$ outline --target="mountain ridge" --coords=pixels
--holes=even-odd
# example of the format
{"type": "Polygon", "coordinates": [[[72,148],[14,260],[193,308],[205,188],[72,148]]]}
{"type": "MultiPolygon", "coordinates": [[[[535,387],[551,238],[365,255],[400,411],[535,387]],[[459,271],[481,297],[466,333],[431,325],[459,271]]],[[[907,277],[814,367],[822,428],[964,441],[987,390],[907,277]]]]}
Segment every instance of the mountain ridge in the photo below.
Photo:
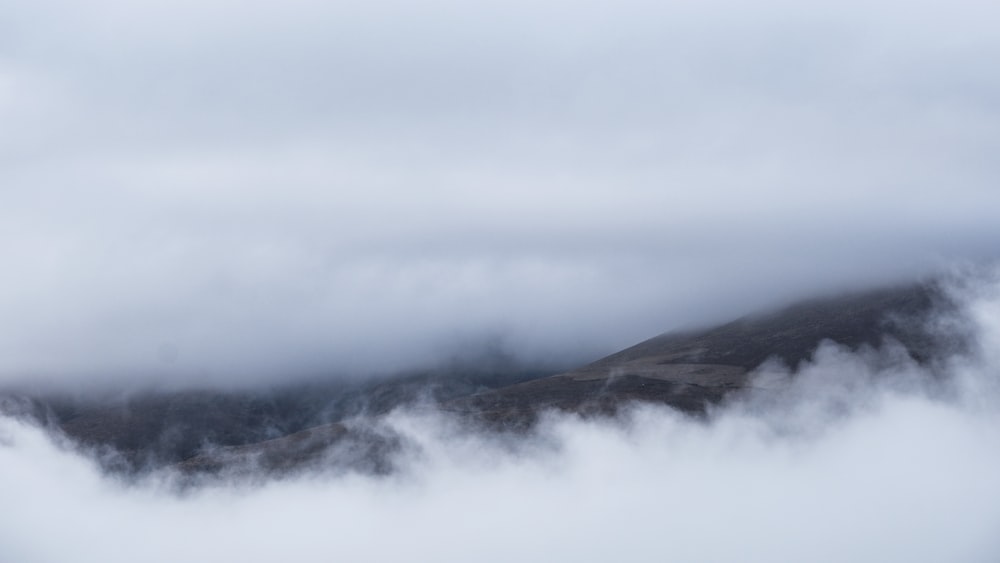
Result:
{"type": "Polygon", "coordinates": [[[543,413],[554,410],[588,416],[609,416],[632,402],[663,404],[690,416],[705,416],[709,408],[747,389],[753,370],[766,361],[779,361],[795,372],[825,340],[853,350],[881,347],[889,342],[898,343],[915,362],[930,366],[965,347],[962,334],[944,334],[931,325],[934,318],[961,313],[939,284],[929,282],[809,300],[708,328],[661,334],[577,368],[559,373],[525,372],[504,375],[489,373],[426,373],[374,381],[336,382],[285,387],[276,390],[227,392],[191,391],[143,394],[119,401],[90,403],[64,398],[37,396],[27,398],[28,414],[83,448],[104,453],[99,457],[107,470],[130,475],[169,466],[194,475],[239,469],[276,474],[318,464],[373,473],[391,472],[391,458],[402,446],[402,439],[378,424],[380,417],[406,405],[424,404],[488,431],[519,432],[529,431],[543,413]]]}

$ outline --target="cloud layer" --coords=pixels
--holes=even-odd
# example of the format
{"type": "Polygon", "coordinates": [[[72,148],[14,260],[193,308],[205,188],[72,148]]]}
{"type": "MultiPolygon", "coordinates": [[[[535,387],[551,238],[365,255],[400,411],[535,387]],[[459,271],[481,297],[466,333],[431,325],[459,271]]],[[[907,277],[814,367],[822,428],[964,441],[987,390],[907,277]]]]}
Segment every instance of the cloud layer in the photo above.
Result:
{"type": "MultiPolygon", "coordinates": [[[[676,326],[702,322],[807,292],[919,274],[954,260],[996,260],[1000,239],[997,149],[1000,139],[997,7],[987,2],[757,2],[485,2],[369,3],[181,1],[156,6],[114,1],[13,0],[0,28],[0,382],[162,382],[230,385],[319,372],[364,373],[411,367],[497,340],[527,361],[577,362],[676,326]]],[[[441,415],[399,412],[386,421],[418,445],[391,478],[311,473],[257,487],[216,486],[176,495],[168,475],[124,486],[37,428],[0,416],[0,559],[20,562],[433,560],[718,561],[995,561],[1000,550],[1000,390],[1000,302],[992,285],[973,288],[978,354],[950,363],[944,383],[888,351],[853,355],[830,345],[785,391],[763,390],[699,423],[652,407],[609,422],[553,417],[532,440],[513,444],[470,433],[441,415]]],[[[788,375],[768,366],[757,381],[765,388],[788,375]]]]}
{"type": "Polygon", "coordinates": [[[432,361],[465,343],[497,338],[528,360],[581,361],[670,328],[729,315],[779,298],[848,282],[873,281],[920,273],[947,260],[997,258],[1000,191],[996,189],[998,136],[996,7],[970,0],[955,3],[839,2],[804,7],[788,2],[565,3],[561,1],[409,4],[385,0],[360,6],[303,0],[290,3],[178,2],[156,7],[108,0],[82,4],[56,0],[12,3],[0,31],[0,306],[0,380],[103,378],[224,383],[320,371],[361,372],[392,370],[432,361]]]}

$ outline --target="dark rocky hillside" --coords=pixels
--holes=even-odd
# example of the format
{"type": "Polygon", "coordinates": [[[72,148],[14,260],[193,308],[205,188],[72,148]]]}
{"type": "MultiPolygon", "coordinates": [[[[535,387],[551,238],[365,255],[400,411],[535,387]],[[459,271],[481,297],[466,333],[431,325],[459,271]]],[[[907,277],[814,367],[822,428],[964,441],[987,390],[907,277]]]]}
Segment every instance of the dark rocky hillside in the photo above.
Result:
{"type": "Polygon", "coordinates": [[[707,407],[748,386],[748,373],[767,359],[778,359],[793,368],[809,359],[821,341],[830,340],[851,348],[878,347],[890,341],[900,343],[915,361],[930,365],[965,345],[964,335],[934,331],[928,320],[958,311],[934,284],[923,284],[809,301],[767,314],[748,317],[717,327],[658,336],[574,370],[557,374],[522,370],[461,368],[369,381],[318,382],[251,391],[144,392],[110,399],[45,396],[8,398],[8,403],[59,431],[84,448],[103,452],[102,460],[109,469],[129,473],[172,465],[190,473],[211,473],[229,469],[274,474],[318,463],[374,473],[391,471],[392,453],[405,445],[391,431],[379,425],[380,416],[402,405],[418,403],[444,410],[485,429],[504,432],[528,430],[542,411],[553,409],[599,416],[615,412],[621,405],[633,401],[660,402],[696,417],[704,414],[707,407]]]}
{"type": "Polygon", "coordinates": [[[695,416],[704,413],[706,407],[747,386],[749,372],[767,360],[781,361],[793,369],[810,358],[821,342],[828,340],[855,350],[865,346],[877,348],[891,342],[901,344],[915,361],[930,365],[967,346],[965,334],[945,334],[933,327],[931,320],[960,313],[939,288],[931,284],[887,289],[803,302],[779,311],[744,318],[710,329],[660,335],[572,371],[450,401],[446,407],[496,424],[518,426],[530,424],[540,409],[551,408],[588,413],[611,413],[621,403],[634,400],[661,402],[695,416]]]}
{"type": "Polygon", "coordinates": [[[513,372],[507,367],[484,371],[459,366],[447,370],[368,380],[348,380],[318,381],[251,390],[142,391],[110,397],[55,395],[13,396],[9,401],[19,412],[47,424],[81,446],[99,452],[102,462],[110,469],[130,473],[177,463],[196,456],[204,449],[233,448],[272,443],[275,439],[302,435],[311,429],[331,427],[342,421],[376,418],[401,405],[419,402],[436,403],[547,375],[543,372],[524,370],[513,372]]]}

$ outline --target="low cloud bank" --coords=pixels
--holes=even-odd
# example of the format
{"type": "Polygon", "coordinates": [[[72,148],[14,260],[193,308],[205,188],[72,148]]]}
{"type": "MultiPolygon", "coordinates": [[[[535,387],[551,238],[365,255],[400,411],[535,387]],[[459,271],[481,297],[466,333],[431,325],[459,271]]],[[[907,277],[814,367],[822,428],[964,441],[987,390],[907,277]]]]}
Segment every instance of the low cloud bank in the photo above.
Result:
{"type": "Polygon", "coordinates": [[[706,421],[691,420],[667,409],[640,407],[615,420],[587,420],[553,415],[531,439],[513,442],[471,432],[442,414],[399,411],[384,421],[414,444],[400,460],[402,471],[385,478],[312,472],[259,486],[214,486],[176,495],[169,478],[154,475],[142,484],[125,486],[100,474],[93,463],[58,446],[39,430],[4,417],[0,423],[0,557],[13,561],[271,561],[290,558],[299,561],[419,559],[445,561],[573,560],[578,561],[995,561],[1000,553],[1000,400],[1000,285],[966,286],[978,351],[931,368],[919,367],[890,347],[854,353],[826,344],[793,378],[780,366],[762,366],[753,393],[719,409],[706,421]]]}

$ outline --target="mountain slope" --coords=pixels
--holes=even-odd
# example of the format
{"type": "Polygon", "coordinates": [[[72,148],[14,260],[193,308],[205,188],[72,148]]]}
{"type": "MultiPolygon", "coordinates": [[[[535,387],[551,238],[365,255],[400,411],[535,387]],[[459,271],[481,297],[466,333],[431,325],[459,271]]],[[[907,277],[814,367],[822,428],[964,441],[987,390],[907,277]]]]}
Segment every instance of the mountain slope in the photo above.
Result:
{"type": "Polygon", "coordinates": [[[851,349],[899,343],[915,361],[929,366],[964,346],[964,336],[935,330],[931,320],[958,312],[936,284],[920,284],[808,301],[767,314],[748,317],[702,330],[663,334],[579,368],[555,375],[533,372],[495,373],[466,368],[444,373],[420,374],[374,381],[322,382],[257,391],[148,393],[112,400],[76,400],[56,397],[34,396],[35,414],[84,447],[116,452],[102,458],[108,468],[129,472],[172,465],[192,473],[227,471],[236,468],[274,474],[316,464],[372,472],[390,471],[392,454],[402,446],[402,439],[378,424],[380,416],[403,405],[419,403],[445,411],[486,429],[512,431],[529,429],[541,413],[552,409],[588,415],[608,415],[631,401],[661,403],[693,416],[702,416],[708,407],[748,387],[752,370],[771,358],[794,368],[809,359],[821,342],[829,340],[851,349]]]}
{"type": "Polygon", "coordinates": [[[451,401],[452,410],[479,413],[490,420],[518,424],[530,421],[540,408],[607,412],[623,401],[638,400],[661,402],[692,414],[702,413],[708,405],[717,403],[730,393],[746,387],[749,372],[771,358],[795,368],[809,359],[822,341],[831,341],[855,350],[863,346],[877,348],[891,341],[901,344],[915,361],[930,364],[963,346],[961,335],[948,338],[934,330],[931,319],[943,314],[957,314],[955,307],[936,285],[915,285],[803,302],[776,312],[745,318],[706,330],[663,334],[569,372],[451,401]]]}
{"type": "MultiPolygon", "coordinates": [[[[706,330],[661,335],[571,371],[439,401],[436,407],[489,430],[522,431],[530,428],[541,413],[552,409],[588,415],[613,414],[619,407],[633,401],[663,403],[693,416],[703,415],[708,407],[748,387],[752,370],[769,359],[783,362],[793,368],[808,360],[823,341],[831,341],[855,350],[865,346],[876,348],[891,342],[900,344],[915,361],[930,365],[963,346],[962,335],[945,335],[934,329],[930,320],[958,311],[935,285],[914,285],[805,302],[768,314],[749,317],[706,330]]],[[[399,446],[399,437],[372,432],[370,424],[354,424],[355,432],[338,423],[312,429],[307,439],[300,434],[254,446],[208,452],[186,461],[181,467],[189,471],[250,463],[270,468],[317,462],[354,467],[389,467],[383,456],[399,446]],[[321,455],[317,442],[330,447],[339,442],[353,447],[341,447],[337,456],[321,455]],[[358,447],[358,432],[366,432],[380,448],[358,447]]]]}

